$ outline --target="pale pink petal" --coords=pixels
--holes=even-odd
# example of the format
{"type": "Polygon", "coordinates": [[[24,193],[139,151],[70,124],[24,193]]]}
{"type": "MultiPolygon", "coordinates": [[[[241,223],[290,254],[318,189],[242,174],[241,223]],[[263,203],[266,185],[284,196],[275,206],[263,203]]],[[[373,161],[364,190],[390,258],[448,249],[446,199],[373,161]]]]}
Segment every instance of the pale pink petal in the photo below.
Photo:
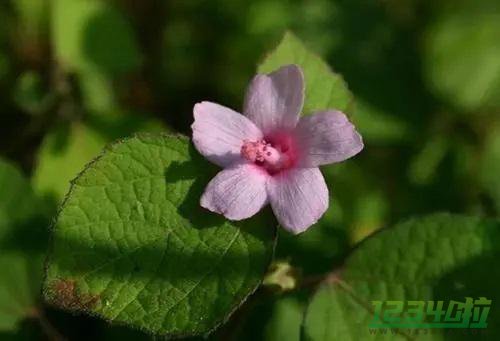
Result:
{"type": "Polygon", "coordinates": [[[318,113],[308,116],[302,117],[297,125],[296,130],[297,144],[300,148],[299,162],[298,167],[316,167],[321,165],[339,162],[347,159],[359,153],[363,148],[363,143],[361,135],[357,132],[353,124],[347,118],[344,114],[338,111],[327,111],[318,113]]]}
{"type": "Polygon", "coordinates": [[[256,124],[266,134],[278,129],[293,129],[296,124],[303,105],[304,93],[304,78],[301,69],[295,65],[287,65],[267,75],[259,75],[255,76],[248,88],[245,100],[244,110],[244,114],[256,124]]]}
{"type": "Polygon", "coordinates": [[[264,170],[253,164],[241,164],[221,171],[210,182],[206,188],[201,200],[201,206],[209,210],[223,215],[230,220],[240,220],[251,217],[267,204],[267,198],[266,185],[269,175],[264,170]]]}
{"type": "Polygon", "coordinates": [[[245,139],[254,141],[262,139],[263,135],[258,127],[246,117],[228,108],[215,103],[207,102],[202,102],[194,105],[194,122],[191,127],[193,131],[193,142],[197,150],[209,160],[214,163],[222,167],[231,165],[241,160],[240,153],[241,148],[245,139]]]}
{"type": "Polygon", "coordinates": [[[328,207],[329,196],[327,187],[323,176],[318,168],[296,168],[276,174],[268,183],[268,189],[269,199],[274,213],[281,226],[287,230],[295,234],[301,233],[320,219],[328,207]]]}

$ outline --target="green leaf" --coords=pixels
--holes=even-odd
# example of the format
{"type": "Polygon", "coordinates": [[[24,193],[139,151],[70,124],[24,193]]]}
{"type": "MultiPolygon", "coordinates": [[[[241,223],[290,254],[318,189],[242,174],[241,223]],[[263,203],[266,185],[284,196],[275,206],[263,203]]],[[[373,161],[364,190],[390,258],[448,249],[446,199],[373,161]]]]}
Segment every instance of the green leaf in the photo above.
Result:
{"type": "Polygon", "coordinates": [[[81,73],[79,78],[82,97],[82,101],[88,111],[98,113],[106,113],[117,108],[118,106],[112,80],[99,72],[91,71],[87,71],[82,73],[81,73]]]}
{"type": "Polygon", "coordinates": [[[140,135],[109,146],[73,183],[55,224],[52,247],[44,290],[46,300],[65,309],[81,311],[157,334],[172,336],[198,335],[210,332],[227,318],[260,283],[272,258],[275,235],[274,221],[269,211],[242,222],[231,222],[200,207],[199,202],[203,189],[217,171],[197,153],[186,137],[162,135],[140,135]]]}
{"type": "Polygon", "coordinates": [[[266,326],[264,340],[269,341],[276,341],[280,340],[287,341],[300,341],[300,328],[303,317],[303,304],[295,297],[292,296],[283,298],[277,301],[274,306],[272,315],[270,320],[266,326]]]}
{"type": "Polygon", "coordinates": [[[97,0],[54,0],[51,6],[52,22],[52,37],[55,57],[63,71],[76,73],[79,83],[83,102],[87,110],[94,112],[102,112],[117,109],[117,99],[114,82],[116,78],[138,70],[142,61],[142,56],[131,25],[123,14],[110,3],[97,0]]]}
{"type": "Polygon", "coordinates": [[[131,27],[122,14],[107,2],[93,0],[54,0],[52,6],[52,32],[56,58],[63,66],[71,71],[79,71],[83,73],[96,70],[107,75],[118,75],[135,70],[140,65],[141,59],[140,52],[131,27]]]}
{"type": "Polygon", "coordinates": [[[479,175],[480,183],[484,191],[490,195],[494,202],[497,213],[500,214],[500,176],[499,178],[500,170],[500,125],[499,125],[490,129],[485,141],[485,147],[481,155],[480,170],[479,175]]]}
{"type": "Polygon", "coordinates": [[[452,8],[445,8],[442,15],[436,17],[435,23],[431,24],[426,36],[424,62],[427,77],[431,86],[438,95],[465,111],[471,111],[492,106],[499,107],[500,85],[500,38],[500,16],[497,1],[485,1],[479,2],[473,1],[463,1],[452,8]]]}
{"type": "Polygon", "coordinates": [[[450,142],[446,136],[440,132],[429,137],[424,146],[413,158],[409,166],[408,175],[412,183],[419,185],[428,185],[438,173],[438,168],[444,159],[450,148],[450,142]]]}
{"type": "Polygon", "coordinates": [[[40,289],[43,266],[41,252],[46,246],[46,233],[45,228],[46,224],[44,206],[35,196],[29,183],[15,167],[0,159],[0,204],[0,266],[2,273],[0,277],[0,331],[14,331],[19,323],[25,318],[32,316],[35,312],[40,289]]]}
{"type": "Polygon", "coordinates": [[[384,226],[384,223],[389,211],[389,205],[385,196],[382,192],[375,190],[376,191],[365,190],[364,192],[360,193],[352,208],[354,214],[352,218],[353,224],[350,230],[350,238],[352,243],[355,244],[367,237],[377,230],[384,226]]]}
{"type": "Polygon", "coordinates": [[[333,72],[327,64],[317,55],[309,51],[305,45],[295,36],[291,33],[287,32],[275,50],[268,55],[258,68],[258,73],[269,73],[286,64],[296,64],[302,67],[305,79],[305,100],[303,114],[308,115],[320,110],[331,109],[335,109],[350,113],[353,97],[341,76],[333,72]]]}
{"type": "Polygon", "coordinates": [[[406,122],[395,116],[391,116],[368,103],[357,100],[355,110],[356,126],[363,137],[363,140],[368,143],[381,145],[404,141],[405,141],[412,137],[412,133],[406,122]]]}
{"type": "MultiPolygon", "coordinates": [[[[500,222],[478,218],[446,214],[436,214],[425,217],[411,220],[380,232],[369,238],[358,247],[347,260],[341,271],[332,275],[329,281],[316,293],[308,307],[304,323],[305,340],[346,340],[385,339],[387,335],[370,335],[368,327],[369,323],[373,317],[371,300],[457,300],[464,301],[466,297],[486,297],[494,302],[500,299],[497,283],[500,279],[500,271],[497,265],[500,254],[500,222]]],[[[494,323],[500,316],[500,310],[493,305],[489,317],[488,336],[492,339],[499,339],[500,327],[494,323]]],[[[435,335],[419,335],[418,339],[442,340],[443,336],[437,329],[435,335]]],[[[455,340],[469,335],[454,334],[455,340]]],[[[408,338],[390,334],[396,340],[408,338]]],[[[413,332],[406,330],[406,334],[413,332]]]]}
{"type": "Polygon", "coordinates": [[[42,86],[42,81],[40,76],[38,73],[31,71],[22,73],[17,80],[13,90],[13,98],[17,105],[24,110],[30,113],[38,113],[45,107],[44,102],[46,99],[42,86]]]}
{"type": "MultiPolygon", "coordinates": [[[[307,309],[306,316],[304,322],[304,340],[320,340],[324,341],[338,339],[349,341],[354,339],[354,335],[350,335],[352,323],[342,321],[344,305],[352,309],[352,313],[360,313],[365,314],[361,307],[354,305],[343,296],[339,294],[334,286],[330,285],[326,285],[318,290],[315,294],[307,309]],[[351,303],[350,307],[346,304],[351,303]]],[[[346,318],[351,319],[354,317],[349,314],[346,318]]]]}

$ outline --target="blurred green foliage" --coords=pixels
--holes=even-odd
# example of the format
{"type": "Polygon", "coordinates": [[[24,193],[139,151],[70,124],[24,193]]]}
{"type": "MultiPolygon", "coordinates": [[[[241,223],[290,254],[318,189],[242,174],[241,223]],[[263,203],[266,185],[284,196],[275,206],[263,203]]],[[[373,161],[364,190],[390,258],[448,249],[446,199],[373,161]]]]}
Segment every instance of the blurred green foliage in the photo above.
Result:
{"type": "Polygon", "coordinates": [[[47,244],[47,231],[45,226],[48,222],[47,207],[40,198],[35,195],[28,180],[20,172],[17,168],[4,160],[0,160],[0,186],[2,190],[0,196],[0,247],[2,251],[0,255],[0,266],[2,273],[0,280],[0,338],[2,333],[16,330],[23,320],[29,318],[35,318],[41,314],[39,308],[39,284],[42,279],[44,254],[47,244]]]}
{"type": "MultiPolygon", "coordinates": [[[[317,226],[297,238],[281,233],[276,255],[301,269],[305,276],[326,272],[341,264],[351,247],[372,232],[409,216],[444,210],[498,218],[500,207],[500,3],[496,0],[394,0],[374,1],[352,0],[266,0],[244,1],[220,0],[142,0],[4,0],[0,5],[0,155],[21,169],[26,178],[32,178],[35,194],[49,201],[45,204],[52,213],[74,177],[99,151],[105,144],[138,131],[168,130],[189,134],[193,104],[202,100],[212,100],[237,109],[241,108],[245,87],[265,53],[273,48],[286,30],[291,30],[311,49],[323,57],[345,80],[356,101],[349,114],[365,138],[365,149],[355,160],[323,169],[331,188],[331,208],[317,226]]],[[[254,339],[281,339],[287,331],[265,325],[284,326],[282,319],[296,321],[294,310],[306,302],[309,296],[300,294],[275,305],[279,297],[252,304],[224,326],[218,335],[254,339]]],[[[67,317],[48,309],[49,316],[69,339],[105,338],[109,335],[123,335],[120,329],[112,331],[92,319],[67,317]]],[[[15,183],[20,175],[16,171],[1,183],[15,183]]],[[[18,225],[4,218],[6,228],[11,229],[18,225]]],[[[15,199],[2,197],[1,205],[15,199]]],[[[18,195],[31,190],[24,186],[18,195]]]]}

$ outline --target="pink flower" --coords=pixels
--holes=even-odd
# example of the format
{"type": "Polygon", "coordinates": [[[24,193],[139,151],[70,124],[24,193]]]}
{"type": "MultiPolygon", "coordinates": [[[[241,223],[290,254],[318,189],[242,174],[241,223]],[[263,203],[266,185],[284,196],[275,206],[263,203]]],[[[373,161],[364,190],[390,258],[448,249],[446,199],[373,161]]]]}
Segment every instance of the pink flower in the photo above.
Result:
{"type": "Polygon", "coordinates": [[[197,150],[209,160],[225,169],[218,173],[210,182],[201,198],[201,206],[209,210],[223,215],[229,220],[241,220],[251,217],[269,203],[280,225],[294,234],[303,232],[320,218],[328,208],[329,194],[325,181],[318,167],[322,165],[344,161],[363,150],[362,138],[343,113],[333,110],[322,111],[310,116],[299,117],[303,106],[304,94],[304,82],[302,70],[297,65],[287,65],[269,74],[255,76],[247,91],[243,115],[223,106],[209,102],[202,102],[194,105],[193,141],[197,150]]]}

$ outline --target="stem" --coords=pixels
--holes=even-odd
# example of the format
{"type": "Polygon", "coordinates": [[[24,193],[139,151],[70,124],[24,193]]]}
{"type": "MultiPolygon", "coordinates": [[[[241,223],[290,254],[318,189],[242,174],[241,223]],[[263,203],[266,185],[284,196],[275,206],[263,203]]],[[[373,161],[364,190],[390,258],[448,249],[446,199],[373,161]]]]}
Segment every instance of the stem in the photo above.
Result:
{"type": "Polygon", "coordinates": [[[46,316],[43,310],[43,308],[35,308],[33,312],[32,311],[32,316],[36,318],[40,324],[41,328],[47,337],[50,341],[65,341],[67,340],[51,323],[46,316]]]}

